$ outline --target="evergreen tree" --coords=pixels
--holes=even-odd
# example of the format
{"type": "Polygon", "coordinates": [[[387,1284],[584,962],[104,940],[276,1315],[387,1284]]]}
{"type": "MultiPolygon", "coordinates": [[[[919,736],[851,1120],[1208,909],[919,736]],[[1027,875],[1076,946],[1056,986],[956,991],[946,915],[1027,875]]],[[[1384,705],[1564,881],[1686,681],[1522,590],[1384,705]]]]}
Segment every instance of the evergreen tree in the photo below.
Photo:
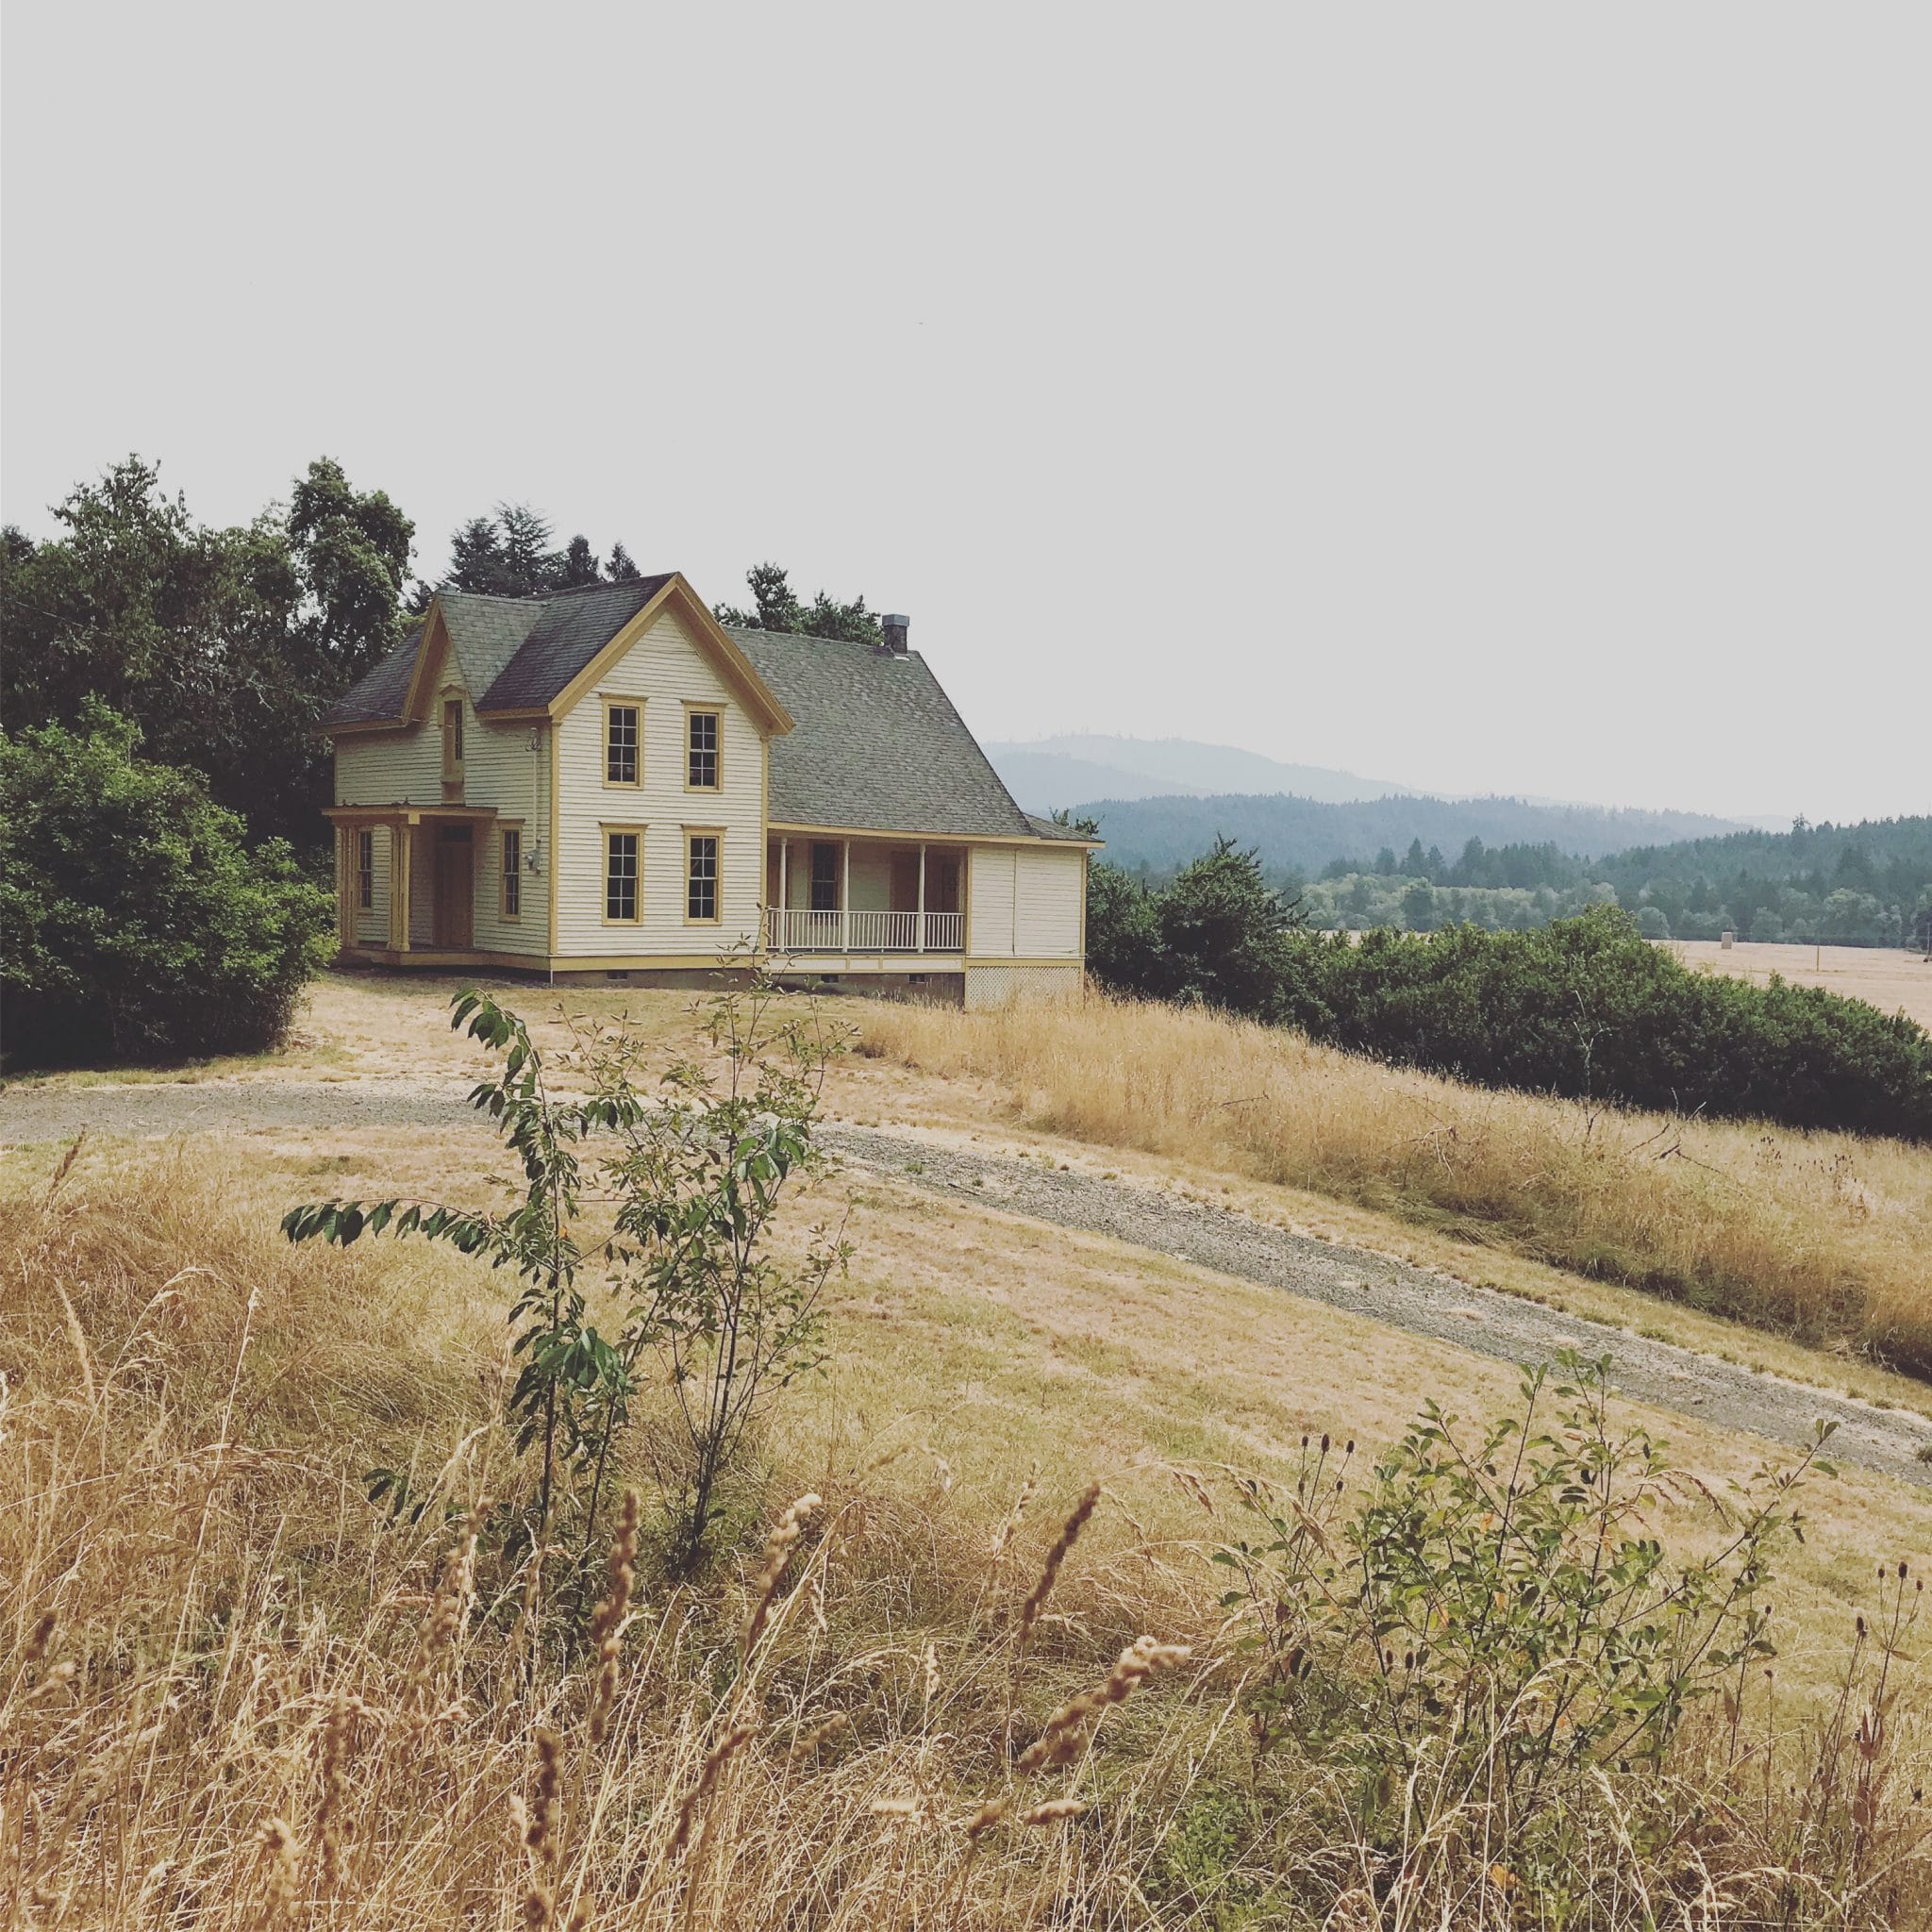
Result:
{"type": "Polygon", "coordinates": [[[602,581],[597,560],[587,538],[580,534],[572,538],[562,556],[556,580],[558,588],[572,589],[602,581]]]}

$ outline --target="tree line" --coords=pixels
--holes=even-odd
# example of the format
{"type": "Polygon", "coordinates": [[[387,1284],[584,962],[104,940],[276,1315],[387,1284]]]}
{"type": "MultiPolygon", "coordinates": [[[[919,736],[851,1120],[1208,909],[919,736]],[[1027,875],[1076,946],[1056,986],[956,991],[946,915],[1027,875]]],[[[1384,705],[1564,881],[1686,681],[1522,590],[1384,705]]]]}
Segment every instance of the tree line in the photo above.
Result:
{"type": "Polygon", "coordinates": [[[1279,872],[1278,883],[1302,892],[1309,922],[1325,929],[1366,930],[1381,926],[1426,932],[1467,922],[1491,929],[1528,929],[1607,902],[1622,906],[1649,939],[1715,940],[1727,930],[1745,940],[1860,945],[1932,945],[1932,816],[1813,826],[1801,818],[1790,833],[1752,832],[1580,858],[1548,841],[1488,847],[1472,836],[1453,862],[1416,839],[1401,858],[1385,846],[1373,860],[1336,859],[1311,882],[1279,872]]]}

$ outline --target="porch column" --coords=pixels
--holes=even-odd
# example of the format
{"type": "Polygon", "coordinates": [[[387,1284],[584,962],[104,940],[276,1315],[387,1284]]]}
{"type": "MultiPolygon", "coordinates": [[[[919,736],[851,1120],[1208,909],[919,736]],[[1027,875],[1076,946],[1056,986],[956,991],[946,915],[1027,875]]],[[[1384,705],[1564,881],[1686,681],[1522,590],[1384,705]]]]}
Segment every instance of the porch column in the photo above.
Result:
{"type": "Polygon", "coordinates": [[[851,841],[848,838],[842,843],[842,872],[841,895],[841,951],[849,956],[851,949],[850,864],[851,853],[851,841]]]}
{"type": "Polygon", "coordinates": [[[782,837],[779,843],[778,884],[777,899],[779,908],[775,944],[782,949],[789,945],[789,837],[782,837]]]}
{"type": "Polygon", "coordinates": [[[926,846],[923,841],[919,848],[919,860],[916,937],[916,950],[923,954],[926,948],[925,906],[926,864],[926,846]]]}
{"type": "Polygon", "coordinates": [[[413,841],[411,830],[407,821],[398,819],[391,827],[390,929],[391,949],[407,954],[410,944],[410,876],[413,841]]]}

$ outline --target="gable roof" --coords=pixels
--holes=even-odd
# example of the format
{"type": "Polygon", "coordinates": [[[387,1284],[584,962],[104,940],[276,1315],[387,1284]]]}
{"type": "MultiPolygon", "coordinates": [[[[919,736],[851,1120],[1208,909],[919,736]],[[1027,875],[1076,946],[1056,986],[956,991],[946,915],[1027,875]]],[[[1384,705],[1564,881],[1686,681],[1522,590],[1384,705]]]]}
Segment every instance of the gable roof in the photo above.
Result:
{"type": "Polygon", "coordinates": [[[769,816],[773,823],[943,836],[1028,838],[1040,836],[1005,787],[923,658],[917,653],[887,654],[866,643],[732,627],[729,633],[797,723],[794,732],[771,742],[769,816]]]}
{"type": "Polygon", "coordinates": [[[405,712],[426,620],[418,620],[408,628],[399,642],[343,695],[325,709],[319,724],[325,730],[365,724],[386,724],[399,721],[405,712]]]}
{"type": "Polygon", "coordinates": [[[549,704],[672,579],[669,573],[616,584],[602,584],[532,600],[462,598],[462,604],[513,604],[529,614],[512,654],[500,663],[477,700],[478,711],[529,708],[549,704]]]}
{"type": "Polygon", "coordinates": [[[600,583],[532,597],[506,597],[456,591],[439,591],[427,617],[410,628],[391,652],[325,713],[321,722],[324,731],[412,724],[411,706],[438,635],[446,638],[479,714],[521,715],[567,710],[607,650],[623,647],[626,631],[644,612],[669,601],[689,620],[703,649],[768,730],[789,731],[791,721],[726,633],[678,574],[667,573],[616,584],[600,583]]]}

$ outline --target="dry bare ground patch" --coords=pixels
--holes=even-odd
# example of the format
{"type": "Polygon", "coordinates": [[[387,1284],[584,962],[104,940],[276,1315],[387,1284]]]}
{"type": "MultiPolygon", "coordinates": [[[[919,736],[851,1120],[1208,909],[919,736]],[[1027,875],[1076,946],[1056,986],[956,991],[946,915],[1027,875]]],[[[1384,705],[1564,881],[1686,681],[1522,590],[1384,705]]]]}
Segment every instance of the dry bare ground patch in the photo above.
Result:
{"type": "Polygon", "coordinates": [[[1094,997],[1077,1011],[1017,1008],[990,1013],[882,1005],[862,1016],[864,1049],[935,1074],[996,1083],[1012,1116],[1048,1132],[1181,1159],[1339,1199],[1825,1346],[1918,1361],[1932,1359],[1932,1300],[1924,1276],[1924,1231],[1932,1222],[1932,1152],[1889,1141],[1627,1112],[1538,1096],[1492,1093],[1316,1046],[1291,1033],[1213,1014],[1094,997]]]}

